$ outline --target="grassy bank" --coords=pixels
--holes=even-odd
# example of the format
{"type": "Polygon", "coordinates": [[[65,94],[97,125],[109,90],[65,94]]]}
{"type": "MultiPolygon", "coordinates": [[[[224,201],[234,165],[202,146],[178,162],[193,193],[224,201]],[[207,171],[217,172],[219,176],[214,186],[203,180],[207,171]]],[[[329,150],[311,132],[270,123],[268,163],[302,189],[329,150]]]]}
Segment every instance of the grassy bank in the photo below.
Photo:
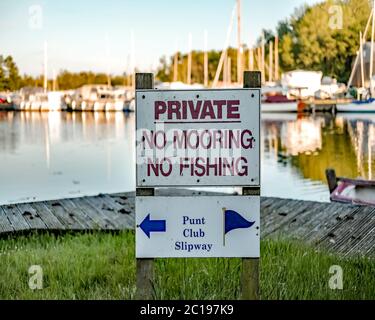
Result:
{"type": "MultiPolygon", "coordinates": [[[[134,297],[135,287],[134,233],[130,232],[114,235],[102,233],[58,236],[48,235],[37,235],[4,239],[0,239],[0,299],[130,299],[134,297]],[[40,265],[43,269],[43,289],[32,291],[28,285],[29,277],[28,270],[31,265],[40,265]]],[[[364,258],[343,259],[293,242],[264,240],[261,245],[262,258],[261,263],[261,299],[375,299],[375,261],[364,258]],[[329,271],[330,265],[340,265],[343,270],[343,290],[330,290],[328,284],[330,276],[329,271]]],[[[239,276],[241,268],[240,259],[158,259],[156,265],[156,274],[155,293],[157,299],[237,299],[239,295],[239,276]]]]}

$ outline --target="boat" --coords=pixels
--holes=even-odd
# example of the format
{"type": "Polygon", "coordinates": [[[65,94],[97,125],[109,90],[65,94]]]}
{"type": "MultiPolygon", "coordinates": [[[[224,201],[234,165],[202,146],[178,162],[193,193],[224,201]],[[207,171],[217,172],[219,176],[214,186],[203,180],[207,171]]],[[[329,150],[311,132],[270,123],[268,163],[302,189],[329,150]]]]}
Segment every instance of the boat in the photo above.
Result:
{"type": "Polygon", "coordinates": [[[261,107],[261,111],[264,112],[297,112],[298,110],[298,105],[297,101],[293,99],[290,99],[286,96],[281,94],[278,94],[274,95],[268,95],[264,101],[262,101],[261,107]]]}
{"type": "Polygon", "coordinates": [[[4,111],[14,110],[14,105],[10,99],[10,98],[4,95],[0,95],[0,110],[6,110],[4,111]]]}
{"type": "Polygon", "coordinates": [[[90,111],[128,111],[128,106],[131,100],[131,90],[123,86],[111,87],[112,86],[103,85],[97,84],[99,85],[85,85],[80,88],[76,90],[70,95],[68,105],[69,110],[90,111]]]}
{"type": "Polygon", "coordinates": [[[373,98],[368,98],[370,99],[362,100],[355,100],[349,103],[341,104],[337,104],[336,107],[337,112],[347,112],[364,113],[368,113],[375,112],[375,99],[373,98]]]}
{"type": "Polygon", "coordinates": [[[331,169],[326,169],[326,175],[329,187],[330,195],[330,200],[336,202],[355,204],[362,205],[366,205],[375,206],[375,180],[356,179],[352,179],[341,177],[336,176],[335,170],[331,169]]]}
{"type": "Polygon", "coordinates": [[[292,96],[297,97],[301,99],[307,99],[314,96],[317,91],[321,89],[321,83],[323,75],[324,74],[320,71],[293,70],[282,74],[281,83],[282,87],[288,92],[288,96],[292,96]]]}

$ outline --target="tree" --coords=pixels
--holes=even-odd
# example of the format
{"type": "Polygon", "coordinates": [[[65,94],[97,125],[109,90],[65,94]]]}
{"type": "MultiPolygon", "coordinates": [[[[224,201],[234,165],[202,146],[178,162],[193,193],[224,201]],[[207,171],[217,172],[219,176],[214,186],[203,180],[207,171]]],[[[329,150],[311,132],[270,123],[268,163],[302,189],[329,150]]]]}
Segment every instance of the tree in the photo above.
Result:
{"type": "Polygon", "coordinates": [[[283,71],[286,71],[298,68],[310,70],[323,71],[324,75],[329,75],[335,77],[340,81],[347,81],[351,71],[351,65],[359,46],[359,32],[364,30],[371,9],[368,0],[345,0],[337,1],[329,0],[309,7],[305,6],[295,11],[294,15],[286,22],[279,23],[277,32],[280,38],[280,64],[283,71]],[[343,16],[343,29],[337,29],[330,27],[330,18],[331,20],[330,8],[334,5],[338,5],[342,8],[343,16]]]}
{"type": "Polygon", "coordinates": [[[13,91],[18,90],[21,82],[21,78],[19,74],[18,68],[13,59],[10,55],[5,58],[1,55],[0,56],[0,91],[13,91]]]}
{"type": "Polygon", "coordinates": [[[162,56],[159,61],[160,65],[157,72],[156,77],[161,81],[165,82],[172,81],[173,77],[173,70],[171,70],[171,66],[172,62],[170,63],[167,62],[167,60],[166,56],[162,56]]]}
{"type": "Polygon", "coordinates": [[[21,79],[18,68],[13,59],[11,56],[8,56],[4,61],[5,68],[8,76],[7,77],[7,89],[11,91],[14,91],[19,89],[19,87],[21,79]]]}
{"type": "Polygon", "coordinates": [[[0,91],[5,91],[6,82],[4,69],[3,68],[3,63],[4,59],[2,55],[0,55],[0,91]]]}

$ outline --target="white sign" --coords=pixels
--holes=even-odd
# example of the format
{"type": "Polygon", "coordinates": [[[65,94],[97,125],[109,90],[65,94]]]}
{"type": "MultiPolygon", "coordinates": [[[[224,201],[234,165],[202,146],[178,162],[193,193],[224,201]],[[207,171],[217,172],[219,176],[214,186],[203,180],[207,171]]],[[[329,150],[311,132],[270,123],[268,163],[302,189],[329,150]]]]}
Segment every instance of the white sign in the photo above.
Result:
{"type": "Polygon", "coordinates": [[[140,90],[136,92],[137,162],[137,187],[182,186],[260,186],[260,180],[259,124],[260,120],[260,89],[239,89],[215,90],[181,90],[177,91],[163,90],[140,90]]]}
{"type": "Polygon", "coordinates": [[[136,197],[136,258],[176,257],[259,257],[260,251],[260,196],[205,196],[193,197],[189,196],[181,197],[136,197]]]}

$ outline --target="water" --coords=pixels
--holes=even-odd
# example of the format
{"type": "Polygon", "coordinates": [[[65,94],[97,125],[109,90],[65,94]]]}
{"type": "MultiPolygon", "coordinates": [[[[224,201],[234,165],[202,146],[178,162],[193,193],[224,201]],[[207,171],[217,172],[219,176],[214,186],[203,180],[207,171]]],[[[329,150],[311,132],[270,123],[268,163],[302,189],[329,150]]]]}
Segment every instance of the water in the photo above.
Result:
{"type": "MultiPolygon", "coordinates": [[[[134,156],[134,132],[135,128],[134,115],[121,113],[0,112],[0,204],[62,198],[105,193],[130,191],[135,189],[134,156]]],[[[301,117],[293,114],[263,114],[261,130],[262,134],[261,156],[262,162],[262,195],[306,200],[329,201],[329,197],[325,177],[325,168],[330,167],[335,168],[338,174],[342,176],[372,179],[375,166],[375,116],[369,115],[305,116],[301,117]]]]}

